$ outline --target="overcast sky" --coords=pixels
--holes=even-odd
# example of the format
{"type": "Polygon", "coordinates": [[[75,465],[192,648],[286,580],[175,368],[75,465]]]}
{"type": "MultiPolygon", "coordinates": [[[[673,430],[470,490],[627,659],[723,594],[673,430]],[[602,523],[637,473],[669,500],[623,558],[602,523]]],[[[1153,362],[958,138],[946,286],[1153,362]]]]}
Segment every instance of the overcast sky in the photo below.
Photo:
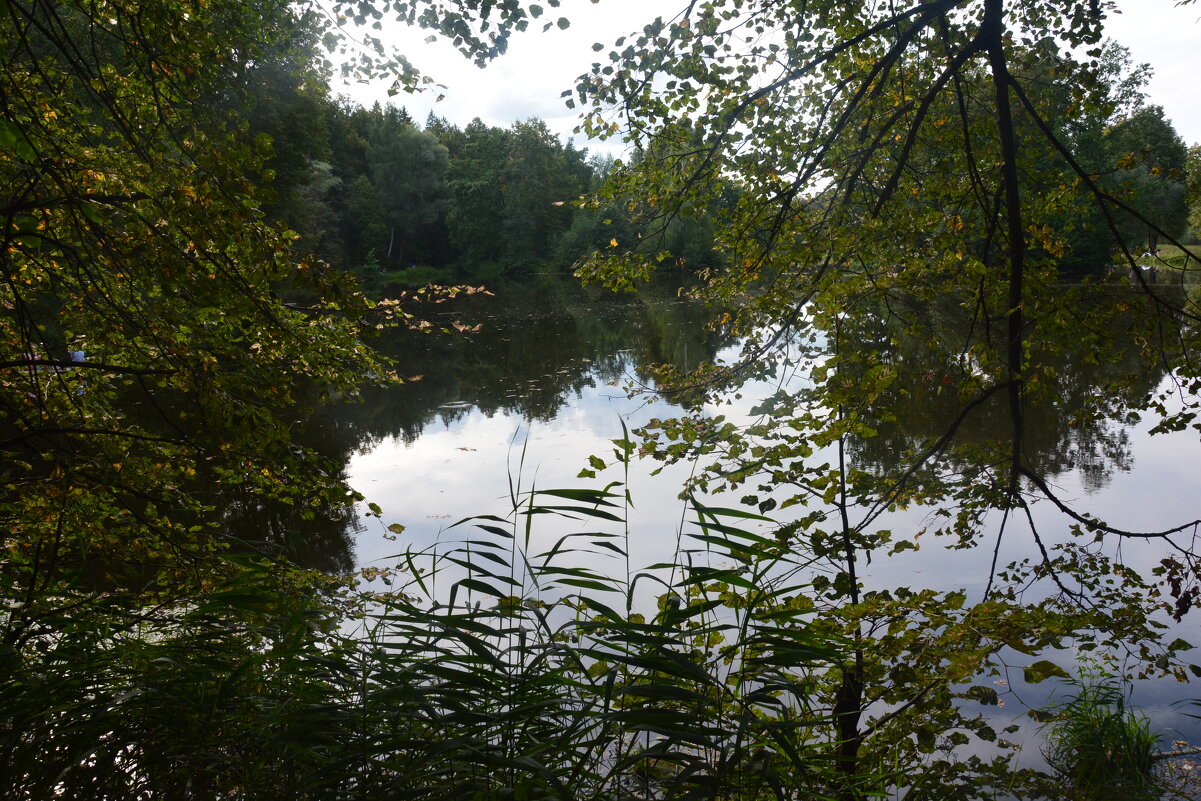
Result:
{"type": "MultiPolygon", "coordinates": [[[[598,55],[590,46],[595,42],[611,43],[614,39],[640,27],[659,13],[669,16],[681,6],[681,0],[602,0],[594,4],[580,0],[564,0],[561,12],[572,21],[567,31],[553,27],[543,34],[541,26],[513,37],[508,53],[481,71],[444,42],[426,44],[428,32],[395,26],[386,29],[386,37],[418,67],[448,87],[415,95],[401,93],[389,100],[386,80],[367,85],[356,84],[335,88],[368,107],[375,101],[405,106],[420,124],[431,110],[461,127],[477,116],[487,123],[505,128],[516,120],[540,117],[559,135],[568,137],[576,123],[575,113],[565,107],[560,94],[573,86],[573,78],[587,71],[598,55]]],[[[1135,61],[1151,63],[1155,73],[1148,89],[1151,102],[1161,105],[1187,144],[1201,141],[1201,3],[1177,8],[1175,0],[1117,0],[1121,14],[1110,16],[1108,35],[1130,48],[1135,61]]],[[[557,17],[556,9],[548,9],[552,20],[557,17]]],[[[576,138],[577,145],[594,144],[576,138]]]]}
{"type": "Polygon", "coordinates": [[[1163,106],[1167,115],[1187,144],[1201,143],[1201,2],[1177,8],[1175,0],[1118,0],[1118,7],[1123,13],[1111,17],[1109,24],[1110,36],[1130,49],[1135,63],[1149,62],[1155,72],[1147,89],[1149,102],[1163,106]]]}

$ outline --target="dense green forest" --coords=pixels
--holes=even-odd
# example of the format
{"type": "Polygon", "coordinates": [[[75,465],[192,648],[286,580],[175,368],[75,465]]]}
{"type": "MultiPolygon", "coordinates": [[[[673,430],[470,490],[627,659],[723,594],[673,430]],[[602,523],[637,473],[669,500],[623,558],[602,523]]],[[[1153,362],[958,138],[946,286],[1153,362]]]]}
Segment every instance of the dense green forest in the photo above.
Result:
{"type": "MultiPolygon", "coordinates": [[[[422,275],[444,281],[482,271],[530,272],[552,261],[570,263],[583,252],[563,253],[559,244],[572,225],[575,204],[600,181],[585,152],[561,144],[538,119],[515,124],[507,130],[486,126],[477,119],[461,129],[432,116],[421,129],[399,108],[362,110],[320,101],[314,105],[323,113],[315,120],[305,120],[304,127],[316,132],[310,153],[276,151],[270,164],[276,175],[270,184],[277,198],[270,210],[300,234],[303,241],[332,263],[368,277],[420,265],[439,269],[422,275]]],[[[279,124],[292,129],[296,105],[284,108],[279,124]]],[[[263,122],[273,142],[291,139],[285,130],[273,131],[263,122]]]]}
{"type": "MultiPolygon", "coordinates": [[[[246,103],[251,130],[270,147],[264,184],[270,194],[264,210],[301,236],[302,246],[337,267],[355,273],[374,291],[388,283],[416,285],[554,270],[569,271],[594,252],[647,253],[689,272],[725,265],[712,239],[716,215],[736,201],[737,186],[720,181],[719,203],[665,219],[656,214],[636,191],[602,192],[608,173],[665,156],[636,147],[625,161],[593,156],[552,134],[541,120],[532,119],[501,129],[475,119],[461,127],[431,114],[422,125],[396,106],[362,108],[330,97],[327,86],[294,68],[257,75],[246,103]]],[[[1198,181],[1187,147],[1159,106],[1146,104],[1147,66],[1133,64],[1123,47],[1109,41],[1098,57],[1099,78],[1112,86],[1111,99],[1083,113],[1055,121],[1056,132],[1072,149],[1082,166],[1110,191],[1127,198],[1134,213],[1155,221],[1153,227],[1131,214],[1120,214],[1111,230],[1101,209],[1086,202],[1079,188],[1066,189],[1047,225],[1060,236],[1052,251],[1063,276],[1078,277],[1110,270],[1122,248],[1140,254],[1158,252],[1161,236],[1192,241],[1188,183],[1198,181]]],[[[1053,80],[1066,67],[1056,49],[1045,44],[1020,52],[1021,69],[1049,104],[1070,104],[1067,89],[1053,80]]],[[[1049,149],[1037,155],[1050,171],[1044,183],[1068,188],[1073,180],[1049,149]]],[[[937,169],[938,155],[931,151],[926,169],[937,169]]]]}
{"type": "MultiPolygon", "coordinates": [[[[249,101],[252,130],[270,141],[268,212],[300,235],[303,246],[340,268],[354,272],[373,288],[389,282],[416,285],[535,272],[549,268],[566,272],[595,251],[651,252],[683,270],[696,271],[724,264],[713,243],[714,215],[733,202],[738,190],[729,185],[717,206],[660,220],[636,193],[600,195],[606,175],[625,164],[562,143],[536,118],[500,130],[475,119],[462,128],[431,114],[422,126],[395,106],[366,109],[331,100],[321,83],[300,84],[302,76],[294,74],[261,84],[249,101]]],[[[1120,217],[1116,231],[1109,228],[1101,210],[1086,203],[1060,201],[1062,209],[1050,224],[1064,236],[1054,252],[1063,275],[1077,277],[1109,270],[1121,247],[1139,253],[1158,251],[1160,232],[1182,240],[1189,232],[1187,148],[1159,107],[1145,104],[1146,67],[1132,64],[1124,49],[1110,42],[1100,58],[1101,77],[1114,85],[1113,102],[1061,123],[1059,132],[1089,172],[1098,175],[1109,190],[1128,196],[1133,210],[1155,221],[1152,228],[1132,216],[1120,217]]],[[[1062,66],[1054,49],[1038,48],[1022,53],[1023,67],[1053,102],[1069,103],[1063,89],[1041,87],[1062,66]]],[[[1053,180],[1067,187],[1072,181],[1060,166],[1053,180]]],[[[649,155],[637,148],[628,160],[636,165],[649,155]]],[[[1039,157],[1053,164],[1050,151],[1039,157]]]]}
{"type": "Polygon", "coordinates": [[[637,245],[667,252],[679,268],[697,271],[720,263],[712,247],[711,223],[705,214],[652,233],[639,225],[626,197],[585,205],[585,198],[595,195],[613,164],[612,157],[594,157],[553,135],[540,119],[516,122],[506,129],[486,125],[477,118],[461,128],[431,114],[422,127],[394,105],[366,109],[331,100],[321,83],[297,88],[302,76],[292,75],[293,84],[265,83],[249,98],[251,130],[271,144],[266,185],[273,197],[265,206],[269,214],[299,234],[303,246],[339,268],[355,273],[373,290],[388,283],[414,286],[536,272],[548,269],[569,272],[577,261],[617,239],[623,252],[637,245]]]}
{"type": "Polygon", "coordinates": [[[630,157],[597,161],[532,119],[503,129],[431,118],[418,126],[399,108],[356,109],[328,97],[329,57],[415,90],[423,79],[369,31],[384,13],[430,30],[482,65],[506,50],[514,32],[571,23],[542,5],[488,0],[294,3],[283,0],[2,0],[0,86],[0,507],[5,533],[0,574],[0,794],[13,799],[580,799],[1155,798],[1166,792],[1154,735],[1124,704],[1121,681],[1134,676],[1201,676],[1189,642],[1165,635],[1201,602],[1195,519],[1148,531],[1139,520],[1104,521],[1058,490],[1054,431],[1138,416],[1156,431],[1195,432],[1201,410],[1196,255],[1182,249],[1198,205],[1198,160],[1141,94],[1140,69],[1103,41],[1109,5],[1098,0],[930,0],[903,2],[707,0],[650,21],[606,50],[570,94],[585,134],[624,137],[630,157]],[[743,344],[737,365],[666,364],[655,376],[685,411],[614,438],[605,453],[580,455],[583,486],[533,489],[512,475],[509,510],[448,509],[460,519],[436,550],[398,544],[399,563],[349,576],[300,566],[298,555],[315,532],[386,512],[346,483],[345,465],[319,444],[323,404],[407,387],[402,363],[371,344],[380,331],[430,332],[433,304],[478,291],[451,282],[549,267],[617,288],[639,287],[657,269],[695,270],[694,294],[719,308],[709,339],[743,344]],[[690,464],[671,562],[631,564],[638,505],[625,483],[634,459],[690,464]],[[1009,672],[1028,683],[1075,679],[1073,701],[1030,713],[1047,726],[1047,764],[1019,763],[990,718],[1009,672]],[[867,584],[864,568],[924,546],[993,554],[983,592],[867,584]],[[762,399],[755,423],[739,427],[718,413],[724,391],[780,365],[805,365],[805,386],[762,399]],[[1068,344],[1102,376],[1094,393],[1067,390],[1068,344]],[[900,433],[892,424],[937,404],[949,423],[900,433]],[[905,508],[927,513],[922,529],[891,531],[881,516],[905,508]],[[1149,571],[1124,561],[1134,546],[1161,549],[1149,571]],[[1006,564],[995,555],[1017,537],[1027,554],[1006,564]],[[449,284],[384,294],[385,283],[449,284]],[[1145,275],[1144,258],[1161,265],[1171,281],[1145,275]],[[1034,507],[1059,514],[1053,527],[1037,523],[1034,507]]]}

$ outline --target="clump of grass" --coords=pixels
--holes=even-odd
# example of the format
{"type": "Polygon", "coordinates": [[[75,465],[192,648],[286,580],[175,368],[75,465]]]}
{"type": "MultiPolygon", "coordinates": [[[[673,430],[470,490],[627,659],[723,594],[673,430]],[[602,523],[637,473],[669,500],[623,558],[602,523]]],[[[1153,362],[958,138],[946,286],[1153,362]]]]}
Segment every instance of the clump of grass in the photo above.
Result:
{"type": "Polygon", "coordinates": [[[1159,798],[1165,790],[1155,771],[1155,755],[1158,736],[1151,728],[1146,716],[1129,708],[1121,686],[1113,677],[1086,677],[1074,682],[1077,689],[1070,699],[1050,709],[1051,717],[1045,727],[1043,755],[1054,771],[1069,784],[1076,797],[1088,801],[1140,801],[1159,798]]]}

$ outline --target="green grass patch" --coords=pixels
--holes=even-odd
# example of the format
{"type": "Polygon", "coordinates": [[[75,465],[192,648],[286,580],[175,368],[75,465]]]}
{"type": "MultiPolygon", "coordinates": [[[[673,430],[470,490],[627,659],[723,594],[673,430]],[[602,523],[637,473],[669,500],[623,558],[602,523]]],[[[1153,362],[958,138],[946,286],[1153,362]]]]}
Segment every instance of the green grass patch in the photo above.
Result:
{"type": "Polygon", "coordinates": [[[1158,738],[1145,715],[1128,708],[1122,687],[1114,678],[1086,676],[1074,682],[1076,691],[1068,700],[1048,710],[1051,717],[1045,728],[1044,756],[1051,767],[1074,790],[1074,797],[1087,801],[1149,801],[1160,797],[1164,789],[1154,769],[1158,738]]]}

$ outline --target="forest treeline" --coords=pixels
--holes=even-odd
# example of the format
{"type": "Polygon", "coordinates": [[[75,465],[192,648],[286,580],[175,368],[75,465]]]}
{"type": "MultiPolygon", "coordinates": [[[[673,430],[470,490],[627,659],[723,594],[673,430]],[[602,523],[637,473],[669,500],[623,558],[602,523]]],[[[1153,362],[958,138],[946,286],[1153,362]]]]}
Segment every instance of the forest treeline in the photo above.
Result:
{"type": "MultiPolygon", "coordinates": [[[[531,118],[500,129],[477,118],[462,126],[432,113],[422,122],[392,103],[367,108],[333,94],[310,28],[296,27],[291,43],[243,74],[229,76],[230,83],[243,83],[240,110],[268,161],[259,181],[266,214],[299,235],[300,250],[362,278],[370,290],[393,284],[422,285],[552,270],[568,271],[595,252],[619,256],[633,250],[688,271],[728,265],[742,246],[713,235],[742,190],[734,183],[713,175],[715,202],[698,209],[672,208],[608,179],[636,169],[642,161],[674,157],[635,145],[621,160],[562,141],[541,119],[531,118]]],[[[1128,50],[1113,42],[1106,43],[1097,62],[1098,78],[1110,87],[1106,102],[1080,106],[1061,80],[1071,64],[1055,45],[1044,42],[1018,50],[1016,67],[1029,81],[1038,103],[1074,112],[1048,119],[1057,137],[1072,149],[1079,167],[1097,179],[1091,190],[1042,138],[1033,122],[1021,129],[1029,174],[1047,198],[1047,222],[1036,238],[1066,278],[1103,273],[1126,253],[1153,254],[1167,240],[1201,240],[1201,143],[1188,147],[1160,106],[1149,103],[1145,91],[1151,67],[1133,62],[1128,50]],[[1107,217],[1091,199],[1097,188],[1128,204],[1107,217]]],[[[945,166],[946,152],[916,147],[907,157],[915,169],[933,175],[945,166]]],[[[654,144],[686,154],[694,141],[654,144]]],[[[828,201],[819,192],[806,200],[817,208],[828,201]]],[[[985,229],[963,217],[964,226],[985,229]]]]}
{"type": "MultiPolygon", "coordinates": [[[[272,152],[264,182],[270,198],[268,213],[300,235],[301,244],[332,265],[355,273],[369,283],[379,280],[415,284],[441,280],[476,279],[570,267],[578,259],[599,249],[628,248],[650,234],[638,224],[627,199],[583,207],[584,198],[597,192],[616,161],[609,155],[594,155],[555,135],[540,118],[517,121],[503,129],[475,119],[462,128],[431,113],[421,125],[403,107],[375,105],[368,109],[330,96],[320,83],[310,89],[295,76],[280,75],[281,81],[263,84],[261,97],[250,110],[251,125],[272,152]]],[[[656,231],[654,247],[670,254],[677,266],[695,269],[716,265],[710,220],[677,220],[666,230],[656,231]]]]}
{"type": "MultiPolygon", "coordinates": [[[[736,187],[726,186],[722,201],[696,215],[673,213],[670,218],[627,191],[605,191],[606,178],[649,156],[636,149],[627,164],[560,140],[541,119],[531,118],[500,129],[477,118],[462,127],[432,113],[420,124],[401,106],[374,104],[370,109],[331,95],[327,83],[306,73],[311,63],[289,66],[285,59],[255,71],[247,118],[270,155],[262,181],[268,214],[298,234],[302,248],[374,285],[479,279],[551,269],[566,270],[592,253],[654,252],[681,269],[694,270],[728,263],[714,237],[715,217],[735,202],[736,187]]],[[[1059,260],[1061,273],[1076,277],[1104,272],[1123,248],[1137,254],[1156,252],[1164,236],[1192,241],[1201,236],[1201,146],[1187,147],[1160,106],[1145,104],[1146,65],[1134,65],[1124,47],[1108,45],[1101,69],[1114,88],[1112,102],[1062,122],[1057,133],[1072,144],[1082,165],[1154,227],[1132,215],[1118,213],[1115,232],[1081,187],[1049,151],[1042,155],[1045,185],[1059,194],[1051,255],[1059,260]]],[[[1023,67],[1034,75],[1052,76],[1063,66],[1059,56],[1043,47],[1026,52],[1023,67]]],[[[936,171],[942,155],[932,152],[912,155],[936,171]]],[[[1070,105],[1067,95],[1049,100],[1070,105]]]]}

